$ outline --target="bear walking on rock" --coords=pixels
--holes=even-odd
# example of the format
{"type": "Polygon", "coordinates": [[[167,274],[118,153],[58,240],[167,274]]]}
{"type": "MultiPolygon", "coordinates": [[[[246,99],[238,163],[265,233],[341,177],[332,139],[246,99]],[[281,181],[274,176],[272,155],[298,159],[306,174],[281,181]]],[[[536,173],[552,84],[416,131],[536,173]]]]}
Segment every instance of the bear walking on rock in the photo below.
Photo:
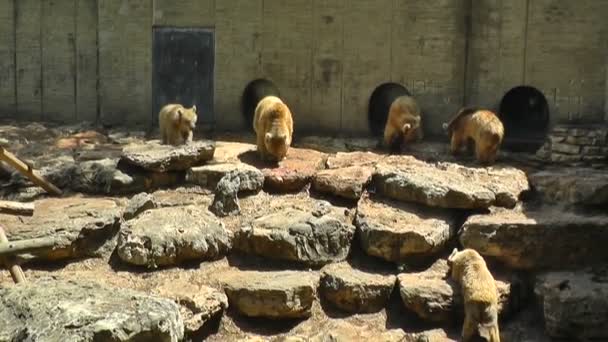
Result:
{"type": "Polygon", "coordinates": [[[465,249],[460,252],[455,248],[448,259],[448,264],[451,269],[451,276],[461,287],[464,300],[465,318],[462,330],[462,342],[472,341],[475,336],[482,336],[486,341],[493,342],[500,342],[499,328],[498,323],[498,293],[495,281],[492,275],[488,269],[484,259],[478,252],[472,249],[465,249]]]}
{"type": "Polygon", "coordinates": [[[262,160],[271,160],[280,161],[285,158],[292,141],[293,131],[293,124],[292,113],[284,102],[279,98],[275,96],[266,96],[256,106],[253,125],[257,140],[257,148],[262,160]]]}
{"type": "Polygon", "coordinates": [[[451,140],[451,150],[452,154],[458,154],[461,150],[463,146],[467,144],[469,140],[473,140],[475,144],[475,151],[477,160],[482,164],[487,165],[494,163],[504,136],[504,127],[497,115],[490,111],[474,108],[462,108],[450,123],[444,123],[443,127],[447,132],[451,140]]]}
{"type": "Polygon", "coordinates": [[[195,128],[197,120],[196,106],[195,105],[190,108],[186,108],[179,104],[166,104],[161,110],[159,114],[159,125],[162,144],[168,144],[176,146],[192,142],[193,136],[193,131],[195,128]]]}

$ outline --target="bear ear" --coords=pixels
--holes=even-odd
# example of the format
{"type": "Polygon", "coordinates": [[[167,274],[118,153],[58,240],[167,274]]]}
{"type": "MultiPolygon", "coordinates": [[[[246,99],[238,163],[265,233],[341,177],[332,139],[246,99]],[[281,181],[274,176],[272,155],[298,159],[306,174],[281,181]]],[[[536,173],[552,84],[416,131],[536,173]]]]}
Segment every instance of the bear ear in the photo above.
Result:
{"type": "Polygon", "coordinates": [[[193,105],[192,107],[192,111],[196,113],[197,109],[196,105],[193,105]]]}
{"type": "Polygon", "coordinates": [[[449,257],[448,258],[448,263],[452,263],[453,262],[455,257],[458,252],[457,248],[454,248],[449,257]]]}
{"type": "Polygon", "coordinates": [[[178,116],[178,120],[180,120],[181,121],[183,113],[184,112],[180,109],[178,109],[177,112],[178,116]]]}
{"type": "Polygon", "coordinates": [[[265,136],[265,140],[268,141],[272,138],[272,137],[271,133],[266,133],[265,136]]]}
{"type": "Polygon", "coordinates": [[[412,128],[412,125],[409,123],[407,123],[402,126],[402,130],[404,133],[408,131],[412,128]]]}
{"type": "Polygon", "coordinates": [[[442,126],[443,130],[447,130],[448,128],[448,123],[443,123],[442,126]]]}

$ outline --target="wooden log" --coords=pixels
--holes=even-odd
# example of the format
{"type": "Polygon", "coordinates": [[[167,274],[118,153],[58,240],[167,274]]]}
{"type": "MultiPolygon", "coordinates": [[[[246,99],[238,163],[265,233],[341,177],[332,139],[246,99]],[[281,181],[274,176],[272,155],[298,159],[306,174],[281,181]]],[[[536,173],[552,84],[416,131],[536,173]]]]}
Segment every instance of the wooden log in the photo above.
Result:
{"type": "Polygon", "coordinates": [[[55,186],[39,175],[33,170],[32,166],[25,163],[19,159],[14,155],[5,149],[0,145],[0,160],[2,160],[9,164],[15,168],[20,172],[26,176],[33,182],[37,185],[41,187],[45,190],[50,193],[58,196],[62,195],[62,191],[55,186]]]}
{"type": "MultiPolygon", "coordinates": [[[[26,282],[25,274],[20,266],[16,262],[14,256],[4,256],[2,258],[6,264],[9,269],[9,271],[14,282],[17,284],[26,282]]],[[[8,238],[7,238],[3,228],[0,225],[0,243],[9,243],[8,238]]]]}
{"type": "Polygon", "coordinates": [[[8,255],[12,255],[26,253],[46,248],[50,248],[56,245],[56,240],[52,237],[45,237],[43,238],[39,238],[7,242],[0,242],[0,256],[8,255]]]}
{"type": "Polygon", "coordinates": [[[34,212],[34,203],[25,203],[9,201],[4,201],[0,200],[0,213],[4,213],[14,215],[32,216],[34,212]]]}

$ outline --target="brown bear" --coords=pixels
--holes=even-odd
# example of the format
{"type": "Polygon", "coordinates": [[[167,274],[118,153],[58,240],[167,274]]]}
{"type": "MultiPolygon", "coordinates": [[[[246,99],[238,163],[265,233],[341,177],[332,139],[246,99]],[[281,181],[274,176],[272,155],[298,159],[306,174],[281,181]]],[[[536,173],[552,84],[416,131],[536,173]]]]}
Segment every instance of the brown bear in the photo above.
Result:
{"type": "Polygon", "coordinates": [[[460,110],[450,123],[444,123],[443,127],[447,132],[451,140],[451,152],[456,155],[470,140],[474,141],[476,157],[481,164],[488,165],[494,163],[504,136],[504,128],[502,123],[496,114],[491,111],[482,109],[465,107],[460,110]]]}
{"type": "Polygon", "coordinates": [[[475,336],[479,336],[490,342],[500,342],[499,328],[498,323],[498,293],[495,281],[492,275],[488,269],[484,259],[478,252],[472,249],[465,249],[459,252],[455,247],[448,259],[448,264],[451,269],[451,278],[461,285],[464,302],[465,318],[462,330],[462,342],[471,341],[475,336]]]}
{"type": "Polygon", "coordinates": [[[159,114],[159,124],[162,144],[179,145],[190,143],[193,137],[193,131],[195,128],[197,120],[196,106],[195,105],[190,108],[186,108],[179,104],[166,104],[161,110],[159,114]]]}
{"type": "Polygon", "coordinates": [[[262,160],[269,160],[282,161],[286,156],[292,140],[293,132],[293,124],[292,113],[284,102],[279,98],[275,96],[265,96],[258,104],[255,110],[253,126],[257,139],[257,148],[262,160]]]}
{"type": "Polygon", "coordinates": [[[410,96],[404,95],[396,98],[392,103],[390,107],[384,131],[384,145],[392,151],[400,151],[403,145],[422,140],[423,134],[421,124],[421,112],[414,98],[410,96]]]}

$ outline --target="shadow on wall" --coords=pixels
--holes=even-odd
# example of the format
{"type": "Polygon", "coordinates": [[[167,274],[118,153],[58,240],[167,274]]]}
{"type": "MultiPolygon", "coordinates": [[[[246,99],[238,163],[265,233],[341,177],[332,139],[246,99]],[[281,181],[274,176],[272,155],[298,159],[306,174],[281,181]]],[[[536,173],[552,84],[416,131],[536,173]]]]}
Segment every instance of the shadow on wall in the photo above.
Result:
{"type": "Polygon", "coordinates": [[[369,103],[368,112],[368,119],[370,131],[374,137],[379,137],[383,136],[384,129],[386,124],[390,107],[393,102],[397,97],[405,95],[411,96],[410,92],[403,86],[397,83],[388,82],[380,85],[372,92],[369,103]]]}
{"type": "Polygon", "coordinates": [[[546,98],[542,92],[535,88],[530,86],[518,86],[509,90],[503,97],[500,103],[498,114],[504,125],[505,131],[505,136],[503,144],[504,148],[516,152],[536,152],[543,144],[548,133],[550,118],[549,107],[546,98]]]}
{"type": "Polygon", "coordinates": [[[274,96],[281,97],[279,89],[272,81],[265,79],[257,79],[250,82],[245,88],[242,97],[241,107],[244,120],[244,128],[248,130],[253,130],[253,121],[256,105],[266,96],[274,96]]]}

